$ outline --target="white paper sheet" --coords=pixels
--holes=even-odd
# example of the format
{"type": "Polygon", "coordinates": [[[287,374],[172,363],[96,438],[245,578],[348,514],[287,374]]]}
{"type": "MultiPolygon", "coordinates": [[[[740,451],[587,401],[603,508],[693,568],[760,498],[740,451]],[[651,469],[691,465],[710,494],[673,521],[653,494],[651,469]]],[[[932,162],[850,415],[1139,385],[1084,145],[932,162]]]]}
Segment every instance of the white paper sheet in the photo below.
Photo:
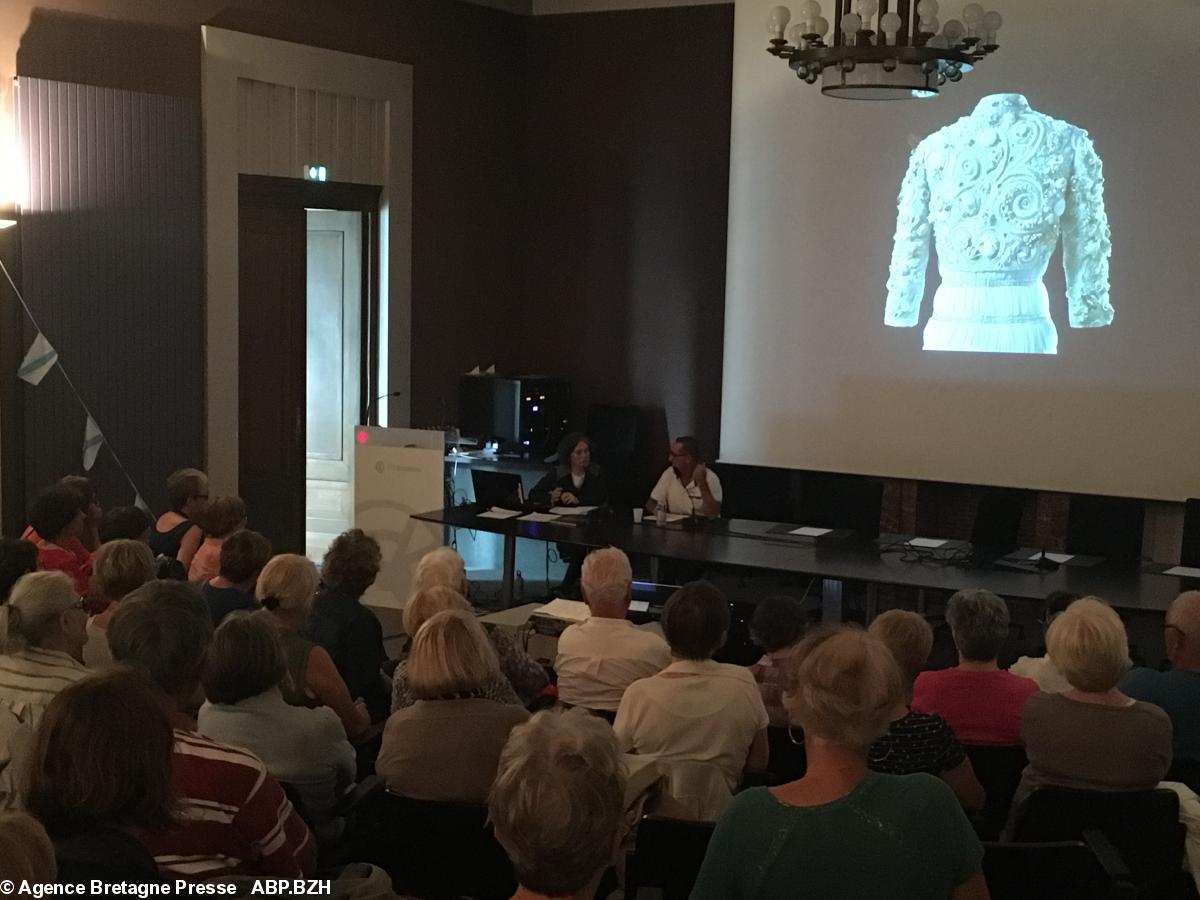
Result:
{"type": "Polygon", "coordinates": [[[549,616],[575,622],[581,622],[587,620],[590,616],[590,610],[586,603],[565,599],[557,598],[533,611],[535,614],[549,616]]]}
{"type": "Polygon", "coordinates": [[[787,532],[790,534],[809,537],[818,537],[829,533],[834,529],[804,526],[787,532]]]}
{"type": "Polygon", "coordinates": [[[555,506],[550,508],[549,513],[561,516],[583,516],[588,514],[598,507],[594,505],[590,506],[577,505],[579,506],[555,506]]]}
{"type": "MultiPolygon", "coordinates": [[[[682,514],[673,514],[667,513],[665,516],[665,523],[671,523],[681,521],[685,519],[689,516],[682,514]]],[[[642,521],[642,524],[657,524],[655,517],[649,516],[645,516],[642,521]]]]}
{"type": "Polygon", "coordinates": [[[551,513],[532,512],[525,515],[520,516],[519,521],[543,523],[557,521],[561,516],[550,514],[551,513]]]}
{"type": "Polygon", "coordinates": [[[486,511],[478,514],[477,518],[496,519],[509,519],[520,515],[520,511],[509,510],[497,507],[494,507],[486,511]]]}
{"type": "Polygon", "coordinates": [[[930,538],[914,537],[907,542],[911,547],[926,548],[939,548],[947,543],[947,539],[934,539],[930,538]]]}
{"type": "Polygon", "coordinates": [[[1162,574],[1180,576],[1185,577],[1200,578],[1200,568],[1184,566],[1175,566],[1166,570],[1162,574]]]}
{"type": "MultiPolygon", "coordinates": [[[[1067,554],[1047,552],[1044,555],[1046,559],[1058,564],[1063,564],[1074,558],[1074,554],[1067,554]]],[[[1040,560],[1044,554],[1039,552],[1028,558],[1031,561],[1040,560]]]]}

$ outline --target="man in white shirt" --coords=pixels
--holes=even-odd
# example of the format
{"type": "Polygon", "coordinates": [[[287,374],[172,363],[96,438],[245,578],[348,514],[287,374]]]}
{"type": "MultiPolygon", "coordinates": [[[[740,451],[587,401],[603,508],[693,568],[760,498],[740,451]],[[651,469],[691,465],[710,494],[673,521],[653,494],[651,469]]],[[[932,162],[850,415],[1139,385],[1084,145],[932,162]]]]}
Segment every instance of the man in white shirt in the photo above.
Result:
{"type": "Polygon", "coordinates": [[[628,685],[637,680],[656,674],[670,663],[670,651],[665,641],[655,633],[637,628],[626,617],[631,596],[632,570],[626,554],[617,548],[605,548],[589,554],[583,564],[581,580],[582,593],[590,609],[589,620],[566,628],[559,640],[555,668],[558,675],[558,695],[562,702],[596,711],[615,712],[628,685]]]}
{"type": "Polygon", "coordinates": [[[719,478],[704,464],[697,439],[689,436],[677,437],[672,445],[669,459],[670,467],[665,470],[652,491],[645,507],[645,514],[652,517],[660,505],[664,507],[668,513],[716,518],[720,516],[722,497],[722,490],[719,478]]]}

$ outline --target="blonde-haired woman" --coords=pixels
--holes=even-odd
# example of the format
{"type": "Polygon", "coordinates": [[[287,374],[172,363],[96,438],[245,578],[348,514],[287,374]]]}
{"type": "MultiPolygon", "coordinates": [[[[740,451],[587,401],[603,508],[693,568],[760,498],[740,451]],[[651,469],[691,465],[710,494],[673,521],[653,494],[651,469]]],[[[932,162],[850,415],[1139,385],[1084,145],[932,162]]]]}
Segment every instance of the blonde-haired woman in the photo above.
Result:
{"type": "Polygon", "coordinates": [[[155,577],[155,560],[149,548],[143,541],[120,539],[104,543],[95,554],[93,562],[92,586],[93,602],[100,601],[102,611],[88,620],[87,627],[87,640],[83,648],[83,661],[88,666],[94,668],[110,664],[112,659],[107,640],[107,626],[125,596],[155,577]]]}
{"type": "Polygon", "coordinates": [[[1072,687],[1064,693],[1037,693],[1024,706],[1022,732],[1029,763],[1014,798],[1014,809],[1029,792],[1040,786],[1051,785],[1094,790],[1129,790],[1153,788],[1165,775],[1172,761],[1172,725],[1165,711],[1152,704],[1133,700],[1116,687],[1130,667],[1126,630],[1118,614],[1096,596],[1078,599],[1054,619],[1047,632],[1047,656],[1072,687]]]}
{"type": "Polygon", "coordinates": [[[952,791],[938,778],[924,773],[896,776],[871,772],[867,765],[868,747],[886,731],[906,688],[892,653],[881,642],[859,630],[830,628],[816,631],[802,640],[794,658],[795,690],[784,698],[793,721],[804,729],[809,768],[802,779],[774,788],[754,788],[740,793],[719,821],[692,894],[693,900],[756,898],[763,900],[844,897],[896,900],[972,900],[989,896],[981,870],[982,848],[952,791]]]}
{"type": "Polygon", "coordinates": [[[361,735],[370,725],[370,715],[363,701],[352,698],[329,653],[322,647],[304,637],[300,632],[308,620],[319,578],[314,564],[304,556],[283,553],[271,559],[263,569],[257,581],[255,594],[263,609],[258,615],[266,616],[277,629],[286,664],[287,673],[280,687],[284,698],[291,705],[309,707],[327,706],[337,714],[348,738],[353,739],[361,735]]]}
{"type": "Polygon", "coordinates": [[[408,686],[417,702],[392,714],[386,724],[376,769],[393,792],[418,799],[475,803],[484,803],[496,774],[499,757],[512,727],[527,720],[530,715],[518,705],[500,703],[485,696],[485,686],[500,676],[499,661],[481,626],[469,611],[445,610],[430,617],[416,632],[408,660],[408,686]]]}

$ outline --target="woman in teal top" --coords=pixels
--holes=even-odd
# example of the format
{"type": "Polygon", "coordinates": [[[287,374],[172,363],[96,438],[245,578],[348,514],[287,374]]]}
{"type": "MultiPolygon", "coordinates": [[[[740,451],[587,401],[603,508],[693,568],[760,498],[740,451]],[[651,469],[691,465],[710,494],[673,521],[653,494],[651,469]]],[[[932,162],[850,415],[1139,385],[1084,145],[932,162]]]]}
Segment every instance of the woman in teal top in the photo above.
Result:
{"type": "Polygon", "coordinates": [[[903,680],[888,648],[859,629],[832,628],[815,631],[802,641],[793,661],[796,688],[784,698],[793,721],[804,728],[808,767],[804,778],[775,788],[756,788],[740,793],[718,823],[693,892],[691,900],[792,900],[836,897],[857,900],[986,900],[988,892],[981,870],[982,848],[952,791],[938,778],[925,774],[894,776],[868,771],[867,749],[904,710],[903,680]]]}

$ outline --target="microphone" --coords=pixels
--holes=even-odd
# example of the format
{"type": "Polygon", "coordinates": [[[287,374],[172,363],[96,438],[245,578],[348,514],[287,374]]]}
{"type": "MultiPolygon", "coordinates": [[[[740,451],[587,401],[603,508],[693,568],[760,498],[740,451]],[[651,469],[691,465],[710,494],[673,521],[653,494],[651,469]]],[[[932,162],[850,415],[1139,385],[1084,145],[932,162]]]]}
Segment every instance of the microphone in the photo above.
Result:
{"type": "Polygon", "coordinates": [[[365,414],[365,426],[370,424],[372,412],[379,400],[386,398],[398,397],[402,396],[402,391],[394,391],[382,394],[374,398],[368,403],[365,414]]]}

